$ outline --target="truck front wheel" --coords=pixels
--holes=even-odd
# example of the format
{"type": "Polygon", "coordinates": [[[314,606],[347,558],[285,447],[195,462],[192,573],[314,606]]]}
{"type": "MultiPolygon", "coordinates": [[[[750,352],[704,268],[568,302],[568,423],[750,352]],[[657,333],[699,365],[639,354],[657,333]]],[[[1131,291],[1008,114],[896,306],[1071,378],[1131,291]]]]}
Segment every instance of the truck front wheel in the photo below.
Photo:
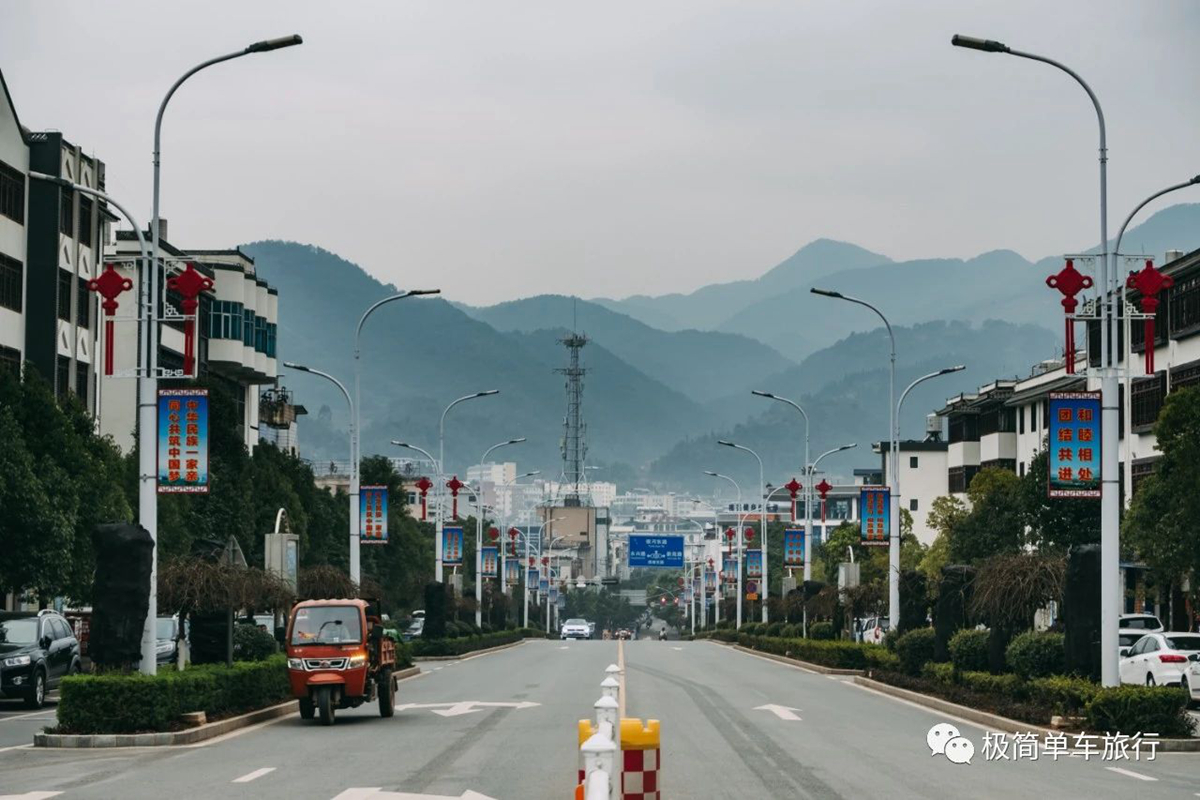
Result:
{"type": "Polygon", "coordinates": [[[333,704],[332,690],[328,687],[321,687],[316,690],[315,696],[315,700],[321,723],[327,726],[332,725],[335,720],[335,708],[333,704]]]}
{"type": "Polygon", "coordinates": [[[380,714],[383,718],[393,717],[395,710],[395,692],[396,688],[391,669],[383,668],[379,674],[378,698],[380,714]]]}
{"type": "Polygon", "coordinates": [[[300,716],[305,720],[312,720],[315,715],[315,704],[311,698],[301,698],[299,701],[299,708],[300,716]]]}

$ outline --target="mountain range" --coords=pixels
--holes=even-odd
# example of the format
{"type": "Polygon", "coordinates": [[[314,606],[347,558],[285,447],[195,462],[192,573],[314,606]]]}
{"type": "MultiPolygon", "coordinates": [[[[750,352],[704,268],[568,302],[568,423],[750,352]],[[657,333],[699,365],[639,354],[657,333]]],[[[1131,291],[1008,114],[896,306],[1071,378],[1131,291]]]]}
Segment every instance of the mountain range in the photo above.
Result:
{"type": "MultiPolygon", "coordinates": [[[[446,420],[446,461],[460,475],[488,446],[515,436],[529,439],[502,456],[552,478],[561,471],[560,442],[565,403],[562,336],[573,330],[588,334],[583,410],[588,425],[589,463],[606,463],[614,472],[665,487],[706,486],[700,469],[719,467],[756,480],[746,464],[726,465],[730,452],[714,453],[716,436],[735,437],[761,452],[772,474],[799,466],[800,418],[791,410],[750,395],[750,389],[763,389],[801,401],[812,417],[812,449],[854,441],[860,446],[831,468],[879,463],[865,448],[885,432],[887,335],[870,310],[810,294],[815,284],[876,302],[895,327],[898,383],[951,364],[967,364],[968,370],[923,384],[906,402],[903,435],[919,436],[923,416],[958,391],[968,391],[994,378],[1021,375],[1059,350],[1059,305],[1043,279],[1061,266],[1061,256],[1032,262],[1012,251],[996,250],[970,259],[893,260],[855,245],[822,238],[755,278],[706,286],[691,293],[592,300],[545,295],[474,308],[438,298],[411,298],[380,309],[366,323],[362,348],[363,453],[403,454],[389,440],[405,439],[436,453],[439,415],[451,400],[483,389],[500,389],[500,395],[462,404],[446,420]]],[[[261,240],[241,247],[255,258],[259,275],[280,289],[279,357],[322,369],[353,386],[353,326],[366,307],[396,290],[347,260],[313,245],[261,240]]],[[[301,450],[316,460],[346,458],[346,403],[329,382],[291,373],[283,380],[311,411],[300,426],[301,450]]],[[[1200,205],[1180,205],[1159,212],[1126,235],[1123,251],[1153,253],[1200,248],[1200,205]]]]}

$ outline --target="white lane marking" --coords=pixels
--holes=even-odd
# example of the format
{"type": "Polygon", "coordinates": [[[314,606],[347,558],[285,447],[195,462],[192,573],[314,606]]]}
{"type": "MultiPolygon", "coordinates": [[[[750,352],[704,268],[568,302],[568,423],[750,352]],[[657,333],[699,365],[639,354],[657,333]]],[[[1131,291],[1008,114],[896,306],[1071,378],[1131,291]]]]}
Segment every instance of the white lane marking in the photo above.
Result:
{"type": "Polygon", "coordinates": [[[761,706],[757,707],[753,710],[763,710],[768,711],[776,715],[780,720],[795,721],[801,721],[802,718],[795,713],[798,709],[781,705],[771,704],[761,706]]]}
{"type": "Polygon", "coordinates": [[[263,767],[233,780],[232,783],[247,783],[275,771],[276,768],[272,767],[263,767]]]}
{"type": "Polygon", "coordinates": [[[1106,767],[1107,770],[1130,777],[1145,781],[1157,781],[1157,778],[1139,773],[1119,767],[1106,767]]]}
{"type": "Polygon", "coordinates": [[[32,748],[34,744],[30,743],[21,745],[11,746],[0,748],[0,753],[20,749],[25,749],[32,748]]]}
{"type": "Polygon", "coordinates": [[[56,791],[33,791],[18,795],[4,795],[0,796],[0,800],[46,800],[62,794],[62,792],[56,791]]]}
{"type": "Polygon", "coordinates": [[[563,645],[565,646],[561,646],[557,649],[562,650],[568,650],[569,648],[569,646],[567,646],[563,645]]]}
{"type": "Polygon", "coordinates": [[[410,703],[395,706],[397,711],[413,709],[429,709],[434,713],[444,717],[449,717],[467,714],[487,708],[500,707],[519,709],[525,709],[540,706],[540,703],[529,701],[507,702],[458,701],[450,702],[423,704],[410,703]]]}
{"type": "Polygon", "coordinates": [[[352,788],[344,791],[331,800],[495,800],[489,796],[470,790],[464,792],[458,796],[383,791],[379,788],[352,788]]]}
{"type": "Polygon", "coordinates": [[[46,719],[54,718],[56,711],[41,710],[17,715],[0,717],[0,722],[22,719],[44,715],[46,719]]]}
{"type": "Polygon", "coordinates": [[[673,647],[672,649],[676,651],[681,651],[684,649],[681,647],[673,647]]]}

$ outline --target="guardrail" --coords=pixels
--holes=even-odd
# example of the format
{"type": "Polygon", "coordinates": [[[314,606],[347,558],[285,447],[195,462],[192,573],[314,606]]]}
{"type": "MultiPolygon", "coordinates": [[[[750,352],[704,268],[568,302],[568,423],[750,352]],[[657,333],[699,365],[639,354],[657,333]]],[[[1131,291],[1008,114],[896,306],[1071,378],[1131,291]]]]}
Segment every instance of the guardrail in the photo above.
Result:
{"type": "Polygon", "coordinates": [[[641,719],[620,717],[621,698],[620,669],[616,664],[605,669],[606,676],[600,684],[601,694],[594,704],[595,721],[580,720],[578,724],[579,760],[575,800],[658,800],[660,795],[658,779],[660,742],[660,722],[648,719],[644,726],[641,719]]]}

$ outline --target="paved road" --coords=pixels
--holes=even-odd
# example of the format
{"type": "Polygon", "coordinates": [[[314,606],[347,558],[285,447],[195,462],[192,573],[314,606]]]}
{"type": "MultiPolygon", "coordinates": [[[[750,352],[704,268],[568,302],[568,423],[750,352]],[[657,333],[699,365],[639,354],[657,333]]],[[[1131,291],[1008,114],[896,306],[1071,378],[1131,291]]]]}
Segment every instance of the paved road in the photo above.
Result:
{"type": "MultiPolygon", "coordinates": [[[[6,748],[30,743],[34,733],[41,731],[46,726],[55,724],[55,710],[58,695],[56,691],[47,694],[47,703],[44,708],[34,711],[27,709],[20,700],[0,700],[0,752],[6,748]]],[[[4,783],[3,776],[0,776],[0,789],[4,783]]]]}
{"type": "MultiPolygon", "coordinates": [[[[60,798],[308,798],[365,797],[347,790],[369,788],[455,797],[471,790],[493,798],[570,798],[576,765],[575,721],[590,714],[605,666],[618,658],[616,642],[537,642],[468,660],[426,663],[422,676],[401,683],[401,710],[389,721],[366,708],[340,713],[333,729],[306,722],[294,715],[194,747],[74,751],[0,748],[0,796],[61,791],[60,798]],[[469,701],[514,704],[472,708],[469,701]]],[[[853,685],[706,642],[640,641],[625,644],[627,715],[662,720],[664,798],[838,798],[887,797],[972,798],[1044,796],[1058,798],[1195,797],[1200,791],[1200,754],[1160,754],[1155,762],[1120,763],[1121,773],[1098,761],[987,762],[980,756],[984,730],[853,685]],[[924,739],[931,725],[949,721],[976,744],[976,757],[969,766],[930,756],[924,739]],[[764,705],[783,706],[793,711],[755,710],[764,705]]],[[[0,717],[0,727],[26,724],[0,717]]]]}

